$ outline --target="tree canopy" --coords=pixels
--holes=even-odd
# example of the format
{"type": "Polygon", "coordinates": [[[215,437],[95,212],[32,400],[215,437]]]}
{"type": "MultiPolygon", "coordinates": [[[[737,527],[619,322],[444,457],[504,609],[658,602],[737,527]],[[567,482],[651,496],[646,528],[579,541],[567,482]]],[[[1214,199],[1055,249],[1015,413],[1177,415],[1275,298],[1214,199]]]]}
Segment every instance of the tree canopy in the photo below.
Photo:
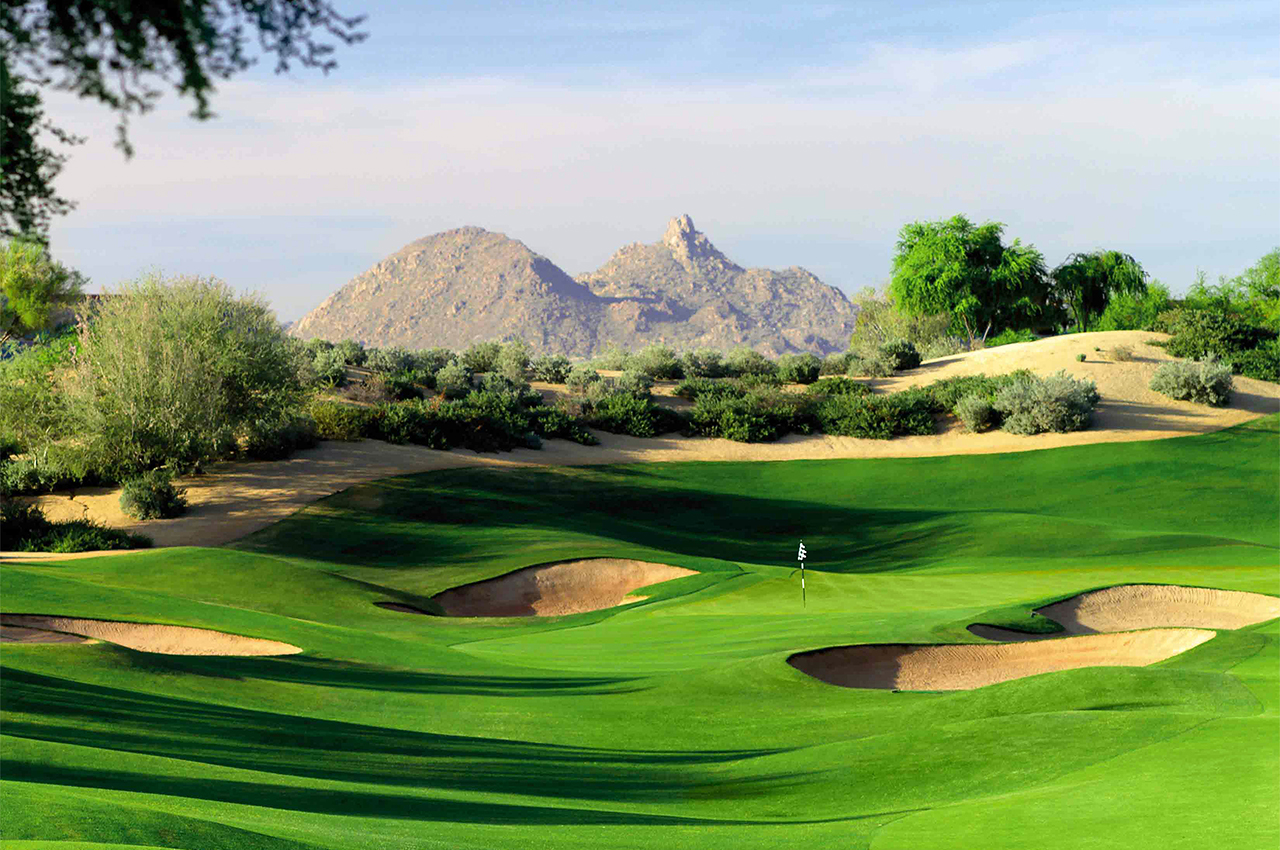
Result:
{"type": "Polygon", "coordinates": [[[23,239],[12,239],[7,242],[0,253],[0,342],[16,336],[24,336],[46,329],[58,309],[69,306],[79,300],[84,280],[79,273],[53,261],[39,242],[23,239]]]}
{"type": "Polygon", "coordinates": [[[71,204],[53,193],[52,184],[64,157],[44,145],[42,131],[65,143],[74,137],[40,120],[40,88],[49,86],[98,101],[119,115],[117,144],[127,156],[133,154],[127,133],[128,116],[149,111],[167,86],[196,103],[192,116],[202,120],[213,116],[210,106],[216,83],[250,67],[262,53],[275,56],[277,73],[295,64],[327,71],[334,67],[334,45],[323,40],[325,33],[346,45],[363,40],[359,17],[347,17],[322,0],[37,0],[31,3],[0,3],[0,67],[4,74],[4,97],[0,97],[0,148],[17,153],[11,164],[6,154],[3,182],[0,186],[0,232],[11,235],[26,231],[47,234],[49,216],[67,213],[71,204]]]}
{"type": "Polygon", "coordinates": [[[1101,250],[1093,252],[1072,254],[1052,272],[1054,291],[1070,311],[1080,332],[1088,331],[1091,321],[1101,316],[1108,304],[1112,295],[1122,293],[1136,296],[1145,293],[1148,275],[1132,256],[1113,250],[1101,250]]]}
{"type": "Polygon", "coordinates": [[[917,314],[947,313],[953,317],[953,326],[972,342],[1008,328],[1028,327],[1053,307],[1043,255],[1032,245],[1023,245],[1016,239],[1007,246],[1002,243],[1004,224],[995,221],[976,226],[961,214],[943,221],[915,222],[904,226],[899,234],[890,288],[894,298],[904,309],[917,314]]]}

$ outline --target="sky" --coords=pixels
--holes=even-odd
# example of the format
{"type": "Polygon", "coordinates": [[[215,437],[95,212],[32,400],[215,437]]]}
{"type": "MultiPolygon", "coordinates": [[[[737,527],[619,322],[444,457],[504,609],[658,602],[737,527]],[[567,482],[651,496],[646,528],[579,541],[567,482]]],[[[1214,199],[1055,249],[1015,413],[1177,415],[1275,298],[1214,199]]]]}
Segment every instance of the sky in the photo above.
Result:
{"type": "Polygon", "coordinates": [[[1073,252],[1108,248],[1132,253],[1155,278],[1181,293],[1203,269],[1211,278],[1239,273],[1280,243],[1280,6],[1275,2],[1140,3],[680,2],[410,3],[334,0],[339,12],[365,15],[365,42],[336,49],[337,68],[327,74],[300,68],[277,76],[269,60],[218,85],[209,122],[189,118],[192,103],[169,90],[154,111],[130,121],[131,160],[114,147],[116,116],[98,104],[46,92],[47,118],[89,141],[74,149],[56,186],[79,206],[50,229],[54,257],[86,273],[95,292],[150,271],[220,277],[237,289],[265,294],[283,321],[296,320],[353,277],[415,239],[466,224],[506,233],[575,275],[595,269],[623,244],[660,240],[668,219],[684,213],[728,256],[743,266],[804,267],[848,293],[887,284],[897,233],[905,223],[955,216],[1005,223],[1005,237],[1038,246],[1051,268],[1073,252]]]}

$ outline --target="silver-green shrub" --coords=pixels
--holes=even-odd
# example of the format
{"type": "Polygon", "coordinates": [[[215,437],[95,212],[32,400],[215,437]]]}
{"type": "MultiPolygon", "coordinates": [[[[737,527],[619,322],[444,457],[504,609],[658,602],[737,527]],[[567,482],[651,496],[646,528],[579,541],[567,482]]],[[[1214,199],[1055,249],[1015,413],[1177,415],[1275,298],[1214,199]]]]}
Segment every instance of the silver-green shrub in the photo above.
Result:
{"type": "Polygon", "coordinates": [[[559,384],[565,382],[572,369],[570,362],[564,355],[543,355],[530,362],[530,369],[535,379],[543,382],[559,384]]]}
{"type": "Polygon", "coordinates": [[[776,365],[762,354],[748,347],[743,346],[735,349],[728,354],[724,361],[726,374],[731,376],[738,377],[750,375],[775,375],[777,370],[776,365]]]}
{"type": "Polygon", "coordinates": [[[985,395],[978,393],[972,393],[962,397],[955,405],[954,412],[961,421],[968,432],[975,433],[983,431],[991,427],[995,420],[995,410],[991,402],[985,395]]]}
{"type": "Polygon", "coordinates": [[[722,353],[713,349],[702,349],[685,353],[682,359],[682,368],[685,378],[716,378],[725,376],[725,371],[722,353]]]}
{"type": "Polygon", "coordinates": [[[683,376],[683,371],[679,357],[673,349],[659,344],[655,344],[646,347],[626,360],[625,368],[642,373],[654,379],[661,380],[677,379],[683,376]]]}
{"type": "Polygon", "coordinates": [[[1230,365],[1218,360],[1212,353],[1202,361],[1172,361],[1161,365],[1154,374],[1150,384],[1152,390],[1179,400],[1185,400],[1217,406],[1224,406],[1229,403],[1233,385],[1230,365]]]}
{"type": "Polygon", "coordinates": [[[591,385],[600,381],[601,377],[594,365],[583,363],[573,367],[565,379],[566,388],[571,392],[585,394],[591,385]]]}
{"type": "Polygon", "coordinates": [[[1073,379],[1062,370],[1044,379],[1030,374],[1020,376],[997,393],[993,406],[1003,417],[1003,429],[1012,433],[1030,435],[1049,431],[1062,433],[1086,429],[1091,422],[1092,412],[1099,399],[1094,381],[1073,379]]]}
{"type": "Polygon", "coordinates": [[[472,372],[461,362],[455,359],[438,371],[435,376],[437,390],[447,399],[457,399],[465,397],[472,390],[472,372]]]}

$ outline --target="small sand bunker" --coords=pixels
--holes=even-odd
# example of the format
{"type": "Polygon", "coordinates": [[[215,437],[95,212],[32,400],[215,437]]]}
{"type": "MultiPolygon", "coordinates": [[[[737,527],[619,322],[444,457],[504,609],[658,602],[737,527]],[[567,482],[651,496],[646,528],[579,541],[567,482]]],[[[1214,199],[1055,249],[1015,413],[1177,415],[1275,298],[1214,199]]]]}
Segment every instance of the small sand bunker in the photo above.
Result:
{"type": "Polygon", "coordinates": [[[913,690],[966,690],[1031,675],[1090,666],[1145,666],[1182,653],[1216,636],[1214,631],[1195,629],[1154,629],[1145,631],[1080,636],[1006,644],[928,645],[878,644],[837,647],[796,654],[788,658],[788,663],[805,673],[826,682],[844,687],[913,690]]]}
{"type": "Polygon", "coordinates": [[[12,629],[38,630],[68,636],[98,639],[136,650],[168,655],[269,656],[302,653],[301,648],[286,643],[237,635],[199,628],[41,615],[0,614],[0,624],[7,634],[12,629]]]}
{"type": "Polygon", "coordinates": [[[450,589],[433,597],[448,616],[477,617],[559,616],[599,610],[646,598],[627,596],[636,589],[677,578],[694,575],[695,571],[668,565],[631,560],[598,558],[533,566],[491,579],[450,589]]]}
{"type": "Polygon", "coordinates": [[[83,636],[40,629],[0,624],[0,643],[49,644],[95,644],[100,642],[83,636]]]}
{"type": "Polygon", "coordinates": [[[1172,585],[1121,585],[1086,593],[1040,608],[1036,612],[1061,624],[1068,634],[1091,634],[1173,626],[1216,629],[1237,629],[1280,617],[1280,598],[1254,593],[1172,585]]]}

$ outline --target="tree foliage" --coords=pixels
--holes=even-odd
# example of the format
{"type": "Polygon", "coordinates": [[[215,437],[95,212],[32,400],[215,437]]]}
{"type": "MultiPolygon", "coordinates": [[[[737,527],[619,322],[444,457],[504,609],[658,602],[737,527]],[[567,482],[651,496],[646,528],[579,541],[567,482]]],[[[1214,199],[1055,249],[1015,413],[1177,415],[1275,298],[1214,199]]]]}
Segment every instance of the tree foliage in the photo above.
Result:
{"type": "Polygon", "coordinates": [[[334,66],[334,45],[324,40],[327,35],[347,45],[362,40],[361,18],[344,16],[325,0],[181,0],[175,3],[152,0],[37,0],[0,5],[0,66],[4,71],[4,96],[0,98],[5,150],[14,152],[13,171],[7,157],[0,195],[1,226],[9,234],[31,229],[47,233],[48,217],[68,212],[71,203],[57,197],[51,186],[64,158],[44,146],[39,134],[44,131],[65,142],[73,138],[41,120],[40,93],[19,84],[55,88],[97,101],[118,113],[117,144],[128,157],[133,151],[127,136],[127,118],[153,109],[165,86],[194,101],[193,117],[203,120],[213,116],[210,106],[216,83],[250,67],[263,54],[274,55],[278,74],[296,65],[328,71],[334,66]]]}
{"type": "Polygon", "coordinates": [[[1014,241],[1006,246],[1002,241],[1004,225],[995,221],[976,226],[961,214],[944,221],[916,222],[904,226],[899,234],[890,289],[895,301],[913,314],[951,314],[954,329],[962,330],[972,346],[973,341],[1008,328],[1026,327],[1053,307],[1043,255],[1033,246],[1014,241]]]}
{"type": "Polygon", "coordinates": [[[1102,315],[1113,295],[1122,294],[1138,297],[1146,293],[1148,275],[1131,255],[1112,250],[1101,250],[1093,252],[1072,254],[1052,272],[1053,286],[1057,297],[1068,307],[1080,332],[1088,331],[1091,322],[1102,315]]]}
{"type": "Polygon", "coordinates": [[[84,280],[79,273],[53,261],[42,244],[29,239],[16,238],[8,241],[0,252],[0,342],[15,336],[24,336],[47,329],[59,309],[79,301],[84,280]]]}

